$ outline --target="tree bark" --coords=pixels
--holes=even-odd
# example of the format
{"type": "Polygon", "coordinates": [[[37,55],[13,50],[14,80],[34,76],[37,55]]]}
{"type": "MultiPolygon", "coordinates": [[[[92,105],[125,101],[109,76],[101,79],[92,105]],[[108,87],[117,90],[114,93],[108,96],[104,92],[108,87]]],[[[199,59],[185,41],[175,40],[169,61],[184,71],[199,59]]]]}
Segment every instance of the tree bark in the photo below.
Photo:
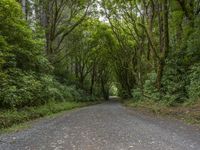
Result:
{"type": "Polygon", "coordinates": [[[27,12],[27,0],[22,0],[18,1],[20,2],[22,9],[23,14],[25,15],[25,16],[26,21],[28,19],[27,12]]]}
{"type": "Polygon", "coordinates": [[[95,81],[96,67],[94,64],[92,71],[91,78],[90,94],[93,95],[93,89],[95,81]]]}
{"type": "Polygon", "coordinates": [[[163,31],[164,37],[163,50],[162,50],[159,62],[157,73],[157,88],[161,93],[162,81],[163,73],[165,65],[165,61],[169,51],[169,32],[168,17],[168,0],[164,0],[163,5],[163,31]]]}

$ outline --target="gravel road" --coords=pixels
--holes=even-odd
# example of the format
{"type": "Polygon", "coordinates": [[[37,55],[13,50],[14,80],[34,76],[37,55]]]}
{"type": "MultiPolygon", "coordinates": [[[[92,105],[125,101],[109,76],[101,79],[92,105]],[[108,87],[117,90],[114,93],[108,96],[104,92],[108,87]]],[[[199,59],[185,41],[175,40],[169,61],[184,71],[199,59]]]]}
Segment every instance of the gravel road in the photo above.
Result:
{"type": "Polygon", "coordinates": [[[87,107],[64,113],[56,117],[52,118],[40,119],[32,124],[31,128],[15,133],[0,135],[0,150],[200,150],[200,129],[192,126],[187,125],[177,120],[151,116],[128,109],[116,102],[106,103],[87,107]]]}

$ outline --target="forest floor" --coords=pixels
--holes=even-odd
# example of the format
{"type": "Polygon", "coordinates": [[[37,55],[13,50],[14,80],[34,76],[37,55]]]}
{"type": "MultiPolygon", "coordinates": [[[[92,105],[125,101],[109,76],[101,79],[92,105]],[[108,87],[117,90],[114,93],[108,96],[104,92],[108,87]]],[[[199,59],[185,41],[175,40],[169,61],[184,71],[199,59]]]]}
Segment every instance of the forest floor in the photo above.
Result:
{"type": "Polygon", "coordinates": [[[158,115],[172,117],[177,119],[185,121],[187,123],[195,125],[200,126],[200,102],[192,104],[172,106],[167,106],[166,104],[162,103],[158,103],[151,101],[145,101],[135,102],[132,100],[127,100],[129,101],[124,101],[122,102],[124,105],[134,109],[135,110],[145,113],[152,113],[153,115],[160,116],[158,115]]]}
{"type": "Polygon", "coordinates": [[[189,125],[181,121],[163,116],[157,116],[137,111],[137,109],[124,107],[124,106],[117,102],[111,101],[96,105],[86,107],[70,111],[71,112],[65,112],[52,118],[45,118],[32,122],[30,127],[14,133],[8,133],[0,135],[0,149],[5,150],[57,150],[200,150],[200,128],[195,126],[189,125]]]}

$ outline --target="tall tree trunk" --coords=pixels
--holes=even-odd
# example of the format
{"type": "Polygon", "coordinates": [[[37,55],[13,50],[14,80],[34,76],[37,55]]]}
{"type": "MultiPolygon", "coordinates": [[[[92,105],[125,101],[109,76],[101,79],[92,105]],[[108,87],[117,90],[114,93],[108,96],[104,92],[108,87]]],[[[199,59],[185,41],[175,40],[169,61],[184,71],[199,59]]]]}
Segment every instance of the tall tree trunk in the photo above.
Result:
{"type": "Polygon", "coordinates": [[[165,65],[165,61],[169,51],[169,32],[168,17],[168,0],[164,0],[163,5],[163,31],[164,37],[163,50],[162,50],[159,62],[157,74],[157,87],[159,91],[161,91],[162,83],[163,72],[164,70],[165,65]]]}
{"type": "Polygon", "coordinates": [[[96,70],[96,66],[94,65],[92,70],[91,79],[90,92],[91,95],[93,95],[93,90],[95,79],[96,70]]]}
{"type": "Polygon", "coordinates": [[[52,2],[51,1],[47,3],[46,1],[41,1],[40,0],[39,5],[41,5],[40,12],[40,22],[41,26],[45,29],[45,33],[46,45],[46,53],[47,55],[51,54],[50,49],[50,18],[52,14],[51,14],[52,12],[50,10],[52,2]]]}
{"type": "Polygon", "coordinates": [[[105,85],[103,78],[102,76],[101,81],[101,83],[102,93],[105,100],[109,100],[109,93],[106,88],[105,85]]]}
{"type": "Polygon", "coordinates": [[[26,21],[28,19],[27,12],[28,14],[27,9],[27,0],[21,0],[19,1],[21,4],[22,10],[25,16],[26,21]]]}
{"type": "Polygon", "coordinates": [[[148,35],[151,39],[151,42],[153,43],[150,44],[150,41],[148,41],[149,52],[148,53],[152,55],[154,68],[156,71],[157,67],[157,60],[156,55],[157,55],[155,50],[153,50],[153,47],[151,45],[151,44],[156,45],[155,44],[154,39],[153,28],[155,17],[154,19],[155,15],[155,10],[154,6],[155,7],[153,2],[153,0],[150,4],[149,8],[147,8],[147,25],[148,35]]]}

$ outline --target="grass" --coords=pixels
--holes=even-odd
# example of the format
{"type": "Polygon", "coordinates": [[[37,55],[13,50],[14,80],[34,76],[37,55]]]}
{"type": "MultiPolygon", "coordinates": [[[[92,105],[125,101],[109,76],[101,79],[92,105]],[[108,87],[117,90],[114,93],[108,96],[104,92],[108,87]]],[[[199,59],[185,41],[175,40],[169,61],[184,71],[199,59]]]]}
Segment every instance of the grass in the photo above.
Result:
{"type": "Polygon", "coordinates": [[[37,107],[29,107],[18,110],[8,110],[0,111],[0,130],[1,132],[6,131],[15,131],[21,128],[27,127],[27,124],[22,124],[30,120],[35,120],[33,119],[40,118],[46,116],[47,116],[60,112],[77,108],[83,107],[89,105],[94,104],[94,101],[93,103],[89,102],[62,102],[60,103],[53,102],[37,107]]]}
{"type": "Polygon", "coordinates": [[[185,104],[173,106],[167,106],[165,103],[161,102],[157,102],[149,100],[141,101],[137,101],[130,100],[122,102],[126,105],[124,106],[126,106],[137,109],[137,110],[155,114],[156,115],[163,115],[180,119],[190,124],[194,124],[200,126],[200,102],[198,102],[191,104],[185,104]]]}

